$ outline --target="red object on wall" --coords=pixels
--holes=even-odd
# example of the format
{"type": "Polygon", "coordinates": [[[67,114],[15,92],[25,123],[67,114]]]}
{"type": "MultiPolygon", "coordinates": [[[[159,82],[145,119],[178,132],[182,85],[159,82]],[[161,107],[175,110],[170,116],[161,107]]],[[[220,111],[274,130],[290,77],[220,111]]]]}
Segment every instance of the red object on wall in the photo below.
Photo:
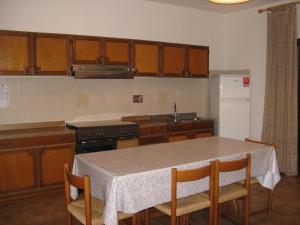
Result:
{"type": "Polygon", "coordinates": [[[245,87],[249,87],[250,83],[250,77],[243,77],[243,86],[245,87]]]}

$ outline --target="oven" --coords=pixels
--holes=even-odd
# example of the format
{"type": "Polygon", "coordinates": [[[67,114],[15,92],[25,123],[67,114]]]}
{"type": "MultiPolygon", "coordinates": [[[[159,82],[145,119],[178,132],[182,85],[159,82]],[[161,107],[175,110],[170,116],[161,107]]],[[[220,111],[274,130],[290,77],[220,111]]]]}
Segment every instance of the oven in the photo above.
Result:
{"type": "Polygon", "coordinates": [[[131,147],[138,145],[138,124],[129,122],[115,121],[97,121],[85,122],[67,123],[68,128],[76,130],[76,154],[87,153],[101,151],[106,151],[113,150],[118,148],[131,147]]]}
{"type": "Polygon", "coordinates": [[[77,154],[82,153],[86,153],[100,151],[104,151],[113,150],[117,148],[117,142],[116,138],[101,138],[103,139],[89,140],[82,141],[84,140],[78,141],[77,140],[76,147],[76,152],[77,154]]]}

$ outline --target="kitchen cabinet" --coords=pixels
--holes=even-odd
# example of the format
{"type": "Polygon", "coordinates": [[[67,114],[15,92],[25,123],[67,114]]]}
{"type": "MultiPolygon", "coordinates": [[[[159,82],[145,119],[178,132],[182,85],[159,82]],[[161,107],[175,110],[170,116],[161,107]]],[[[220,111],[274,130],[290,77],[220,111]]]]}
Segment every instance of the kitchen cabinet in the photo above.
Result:
{"type": "Polygon", "coordinates": [[[0,203],[9,202],[32,197],[39,195],[46,194],[63,190],[63,180],[64,182],[63,165],[66,163],[72,164],[74,155],[75,137],[74,132],[68,131],[62,133],[62,127],[58,133],[57,133],[50,129],[50,132],[45,134],[37,129],[36,132],[28,134],[28,132],[24,132],[24,134],[12,135],[6,135],[3,139],[0,131],[0,203]]]}
{"type": "Polygon", "coordinates": [[[177,44],[166,44],[166,43],[162,45],[162,61],[161,70],[162,76],[175,77],[184,77],[186,72],[185,64],[186,64],[185,48],[183,45],[177,44]]]}
{"type": "Polygon", "coordinates": [[[134,62],[134,67],[137,71],[136,76],[157,76],[159,73],[159,67],[160,57],[159,44],[156,42],[149,42],[135,41],[133,46],[134,62]]]}
{"type": "Polygon", "coordinates": [[[133,147],[135,147],[139,145],[139,141],[138,138],[134,138],[130,139],[121,139],[117,140],[117,149],[123,149],[133,147]]]}
{"type": "Polygon", "coordinates": [[[75,36],[73,39],[73,49],[72,47],[73,52],[72,63],[79,64],[92,64],[113,65],[131,65],[131,45],[129,40],[123,39],[104,38],[98,37],[79,36],[75,36]]]}
{"type": "Polygon", "coordinates": [[[65,163],[68,163],[70,166],[73,162],[74,147],[73,143],[69,144],[59,144],[50,146],[42,147],[39,150],[41,155],[40,156],[40,164],[39,168],[40,172],[40,183],[41,187],[43,187],[62,184],[64,180],[64,176],[63,169],[65,163]]]}
{"type": "Polygon", "coordinates": [[[31,34],[24,32],[20,32],[0,31],[0,75],[27,75],[32,73],[31,59],[30,55],[31,39],[31,34]]]}
{"type": "Polygon", "coordinates": [[[115,39],[105,38],[104,41],[104,64],[113,65],[131,65],[131,45],[129,40],[123,39],[115,39]]]}
{"type": "Polygon", "coordinates": [[[104,46],[103,47],[103,42],[100,38],[96,37],[87,37],[75,36],[73,39],[73,44],[72,48],[73,52],[72,63],[77,64],[100,64],[102,59],[104,46]]]}
{"type": "Polygon", "coordinates": [[[209,67],[208,69],[209,63],[209,50],[207,47],[189,46],[187,49],[187,66],[188,70],[187,73],[189,77],[208,77],[209,71],[209,67]]]}
{"type": "Polygon", "coordinates": [[[202,120],[198,121],[181,121],[177,123],[171,123],[166,126],[166,138],[167,142],[170,142],[179,141],[197,138],[202,138],[212,136],[214,135],[213,130],[213,120],[206,120],[200,121],[202,120]]]}
{"type": "MultiPolygon", "coordinates": [[[[177,123],[173,122],[171,114],[163,114],[159,115],[142,115],[123,117],[121,121],[126,121],[135,122],[139,124],[139,145],[144,145],[161,143],[186,140],[190,139],[199,138],[209,137],[214,135],[214,121],[211,119],[201,119],[195,120],[185,119],[179,120],[177,123]]],[[[194,113],[187,113],[185,114],[181,114],[179,118],[195,118],[194,113]]]]}
{"type": "Polygon", "coordinates": [[[37,187],[37,177],[35,172],[36,168],[36,159],[32,149],[16,149],[14,150],[8,150],[0,151],[0,196],[2,192],[3,193],[15,191],[19,191],[31,189],[37,187]]]}
{"type": "Polygon", "coordinates": [[[200,46],[160,42],[113,38],[89,36],[72,35],[52,34],[27,32],[5,31],[0,31],[0,74],[7,75],[70,75],[72,64],[122,65],[136,69],[136,76],[186,77],[191,78],[207,78],[209,73],[209,48],[204,46],[200,46]]]}
{"type": "Polygon", "coordinates": [[[42,34],[37,33],[34,37],[35,48],[34,49],[34,75],[68,75],[70,71],[70,52],[69,43],[71,39],[66,35],[42,34]]]}
{"type": "Polygon", "coordinates": [[[139,144],[141,145],[145,145],[152,144],[161,143],[165,142],[165,133],[166,131],[165,124],[161,123],[161,124],[140,125],[139,128],[139,144]]]}

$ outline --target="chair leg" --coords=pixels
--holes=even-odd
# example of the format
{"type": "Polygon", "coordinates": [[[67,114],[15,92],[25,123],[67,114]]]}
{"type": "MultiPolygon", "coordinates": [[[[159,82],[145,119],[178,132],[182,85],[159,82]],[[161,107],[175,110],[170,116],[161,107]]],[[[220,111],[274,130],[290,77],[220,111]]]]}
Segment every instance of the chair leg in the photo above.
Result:
{"type": "Polygon", "coordinates": [[[72,225],[72,217],[71,213],[67,210],[67,225],[72,225]]]}
{"type": "Polygon", "coordinates": [[[134,213],[136,214],[133,214],[132,219],[132,225],[138,225],[138,213],[134,213]]]}
{"type": "Polygon", "coordinates": [[[213,222],[214,213],[212,209],[212,207],[210,207],[208,208],[209,212],[209,220],[208,218],[209,222],[208,224],[210,225],[214,225],[213,222]]]}
{"type": "Polygon", "coordinates": [[[189,214],[186,214],[182,216],[183,218],[183,225],[188,225],[189,223],[189,214]]]}
{"type": "Polygon", "coordinates": [[[145,220],[144,221],[145,223],[143,224],[148,225],[149,225],[149,209],[145,209],[144,212],[144,216],[145,220]]]}
{"type": "Polygon", "coordinates": [[[249,225],[249,219],[250,203],[250,196],[248,195],[244,197],[243,200],[244,217],[244,225],[249,225]]]}
{"type": "Polygon", "coordinates": [[[267,206],[268,210],[268,215],[271,215],[272,207],[272,193],[273,195],[272,190],[268,189],[268,208],[267,206]]]}

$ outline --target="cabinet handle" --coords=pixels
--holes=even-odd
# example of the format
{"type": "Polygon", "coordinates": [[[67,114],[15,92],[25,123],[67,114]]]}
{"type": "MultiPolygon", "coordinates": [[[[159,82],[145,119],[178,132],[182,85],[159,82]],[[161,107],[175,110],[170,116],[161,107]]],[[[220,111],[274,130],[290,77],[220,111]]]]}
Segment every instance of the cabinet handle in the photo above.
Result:
{"type": "Polygon", "coordinates": [[[35,154],[35,150],[34,149],[31,149],[27,150],[29,155],[32,156],[36,155],[35,154]]]}
{"type": "Polygon", "coordinates": [[[101,57],[97,57],[95,61],[96,63],[97,64],[101,64],[102,60],[101,57]]]}
{"type": "Polygon", "coordinates": [[[138,72],[137,71],[137,69],[135,68],[129,68],[128,71],[134,73],[138,72]]]}
{"type": "Polygon", "coordinates": [[[32,70],[33,69],[29,66],[24,66],[24,74],[30,74],[30,73],[32,70]]]}
{"type": "Polygon", "coordinates": [[[45,154],[45,150],[43,149],[38,149],[38,154],[43,155],[45,154]]]}
{"type": "Polygon", "coordinates": [[[39,74],[41,70],[41,67],[39,67],[35,66],[34,68],[34,72],[35,74],[39,74]]]}

